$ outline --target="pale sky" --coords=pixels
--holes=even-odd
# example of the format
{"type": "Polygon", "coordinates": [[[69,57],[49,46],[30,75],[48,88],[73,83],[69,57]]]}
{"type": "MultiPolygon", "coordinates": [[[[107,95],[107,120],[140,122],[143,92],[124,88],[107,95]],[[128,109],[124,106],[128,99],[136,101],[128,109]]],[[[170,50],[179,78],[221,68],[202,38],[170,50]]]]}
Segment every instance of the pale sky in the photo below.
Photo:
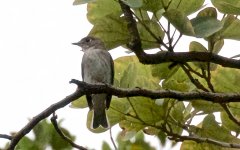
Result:
{"type": "MultiPolygon", "coordinates": [[[[36,115],[52,104],[59,101],[75,91],[76,86],[67,84],[72,78],[81,80],[81,59],[82,53],[78,47],[71,45],[72,42],[76,42],[87,35],[92,26],[88,22],[86,18],[86,5],[76,6],[72,6],[73,0],[37,0],[0,0],[0,17],[1,21],[0,28],[0,66],[1,70],[0,87],[0,134],[6,134],[20,130],[28,121],[28,119],[36,115]]],[[[57,112],[59,118],[64,118],[63,124],[72,134],[77,136],[77,143],[82,146],[85,146],[99,150],[103,139],[110,143],[109,131],[102,134],[92,134],[86,127],[86,118],[88,109],[72,109],[67,106],[57,112]]],[[[226,42],[225,47],[229,49],[235,49],[231,52],[238,53],[236,47],[239,47],[239,43],[226,42]]],[[[153,136],[148,138],[155,146],[159,144],[153,136]]],[[[177,46],[186,48],[187,44],[184,39],[177,46]]],[[[113,134],[116,135],[120,130],[117,124],[113,129],[113,134]]],[[[7,140],[0,139],[0,147],[4,146],[7,140]]],[[[233,53],[226,52],[222,55],[233,56],[233,53]]],[[[118,57],[115,52],[111,52],[114,58],[118,57]]]]}
{"type": "MultiPolygon", "coordinates": [[[[74,46],[70,43],[76,42],[87,35],[92,26],[88,22],[86,18],[86,5],[76,6],[72,5],[73,1],[69,0],[43,0],[39,1],[35,0],[0,0],[0,17],[1,21],[0,28],[0,66],[1,70],[0,87],[0,134],[6,134],[20,130],[28,121],[28,119],[36,115],[52,104],[64,98],[75,91],[76,86],[67,83],[73,78],[81,80],[81,58],[82,54],[79,47],[74,46]]],[[[99,150],[103,139],[110,143],[109,131],[102,134],[92,134],[86,127],[86,118],[88,109],[74,109],[67,107],[60,109],[57,113],[59,118],[64,118],[63,124],[72,134],[77,136],[77,144],[99,150]]],[[[113,129],[114,139],[120,130],[117,124],[113,129]]],[[[8,141],[0,138],[0,148],[8,141]]],[[[116,59],[116,53],[112,56],[116,59]]],[[[152,136],[149,140],[155,139],[152,136]]]]}

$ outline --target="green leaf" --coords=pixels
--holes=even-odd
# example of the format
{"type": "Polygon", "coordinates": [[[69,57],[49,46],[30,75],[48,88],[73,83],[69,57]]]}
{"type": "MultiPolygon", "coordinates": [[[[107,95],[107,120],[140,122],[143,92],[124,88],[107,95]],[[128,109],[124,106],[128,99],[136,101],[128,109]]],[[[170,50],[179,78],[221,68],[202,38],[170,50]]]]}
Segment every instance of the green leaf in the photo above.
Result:
{"type": "Polygon", "coordinates": [[[19,143],[17,145],[15,149],[16,150],[22,150],[26,149],[27,150],[28,149],[41,150],[35,143],[34,145],[34,141],[27,137],[23,137],[19,143]]]}
{"type": "Polygon", "coordinates": [[[127,5],[132,8],[140,8],[143,4],[143,0],[122,0],[122,2],[123,2],[127,5]]]}
{"type": "Polygon", "coordinates": [[[211,0],[212,4],[221,12],[225,14],[229,14],[240,15],[240,4],[239,0],[211,0]]]}
{"type": "MultiPolygon", "coordinates": [[[[229,130],[232,131],[236,132],[238,135],[240,133],[240,129],[239,125],[238,125],[232,121],[229,117],[226,112],[222,111],[224,112],[221,112],[221,120],[224,127],[229,130]]],[[[239,117],[238,118],[239,120],[239,117]]]]}
{"type": "Polygon", "coordinates": [[[117,59],[114,61],[117,68],[118,66],[119,68],[118,70],[116,67],[115,71],[116,77],[119,81],[119,86],[123,88],[138,87],[142,87],[152,89],[160,89],[159,82],[160,82],[158,78],[152,76],[151,71],[151,66],[149,65],[145,65],[141,64],[136,56],[124,56],[126,57],[121,57],[117,59]]]}
{"type": "Polygon", "coordinates": [[[128,139],[132,138],[135,133],[143,129],[147,129],[145,127],[151,126],[154,125],[159,122],[162,122],[164,113],[163,111],[164,111],[163,107],[161,106],[156,105],[154,101],[148,98],[140,97],[132,97],[134,98],[129,98],[130,109],[126,115],[125,114],[125,119],[119,123],[120,127],[123,129],[122,134],[125,140],[128,139]]]}
{"type": "Polygon", "coordinates": [[[185,73],[182,69],[178,69],[172,76],[168,78],[163,81],[162,86],[164,89],[168,89],[180,91],[185,92],[191,91],[193,87],[194,87],[185,73]]]}
{"type": "Polygon", "coordinates": [[[192,18],[191,22],[193,26],[195,34],[197,35],[195,36],[199,38],[208,37],[213,34],[222,29],[223,25],[222,25],[221,21],[217,20],[216,18],[210,17],[197,17],[193,19],[192,18]]]}
{"type": "Polygon", "coordinates": [[[209,102],[205,100],[202,100],[198,99],[200,100],[195,100],[191,101],[192,106],[193,106],[196,111],[202,111],[206,114],[212,113],[214,112],[218,112],[223,110],[221,106],[219,104],[211,102],[209,102]]]}
{"type": "Polygon", "coordinates": [[[216,41],[214,42],[216,43],[214,43],[212,52],[216,54],[218,54],[222,48],[224,44],[224,39],[220,39],[216,41]]]}
{"type": "Polygon", "coordinates": [[[119,4],[118,1],[110,0],[95,0],[92,2],[88,3],[87,8],[87,17],[89,22],[93,24],[98,21],[106,17],[107,16],[111,15],[116,14],[119,16],[123,13],[122,12],[119,4]]]}
{"type": "Polygon", "coordinates": [[[160,130],[154,127],[148,127],[144,129],[143,132],[148,135],[158,135],[160,131],[160,130]]]}
{"type": "MultiPolygon", "coordinates": [[[[72,149],[72,147],[67,141],[63,140],[60,136],[55,130],[52,124],[47,121],[48,120],[43,120],[33,128],[33,133],[35,138],[32,140],[29,138],[25,136],[18,144],[16,148],[18,150],[29,150],[27,149],[40,150],[47,149],[47,147],[49,147],[54,150],[68,150],[72,149]]],[[[66,129],[61,127],[61,119],[58,124],[60,129],[63,131],[65,135],[74,141],[75,137],[71,135],[70,134],[66,129]]]]}
{"type": "Polygon", "coordinates": [[[154,77],[158,77],[159,79],[160,80],[169,78],[176,73],[179,68],[179,66],[177,65],[172,68],[169,68],[169,66],[173,63],[160,63],[162,64],[153,65],[151,66],[152,72],[152,76],[154,77]]]}
{"type": "Polygon", "coordinates": [[[211,73],[212,79],[212,83],[214,87],[216,92],[234,92],[239,93],[240,89],[240,70],[237,69],[225,68],[218,66],[218,67],[215,71],[211,73]]]}
{"type": "MultiPolygon", "coordinates": [[[[220,126],[218,122],[216,122],[215,117],[213,114],[210,114],[206,116],[203,121],[202,126],[198,126],[200,127],[196,130],[194,131],[196,132],[195,134],[199,136],[215,140],[220,142],[239,143],[240,140],[233,136],[231,134],[228,130],[221,126],[220,126]]],[[[182,145],[181,146],[181,150],[189,149],[193,150],[212,149],[222,149],[224,150],[224,148],[217,146],[213,144],[204,143],[197,143],[193,141],[184,141],[182,145]]]]}
{"type": "Polygon", "coordinates": [[[166,145],[166,141],[167,137],[165,133],[161,131],[159,131],[159,134],[157,136],[159,140],[160,141],[162,146],[165,146],[166,145]]]}
{"type": "Polygon", "coordinates": [[[173,132],[177,134],[181,135],[182,131],[183,131],[182,127],[180,127],[176,124],[179,123],[183,122],[183,115],[185,107],[183,103],[184,102],[179,102],[173,99],[169,99],[165,100],[165,103],[163,107],[165,110],[165,117],[167,120],[169,126],[171,126],[172,133],[173,132]]]}
{"type": "Polygon", "coordinates": [[[111,125],[112,126],[116,124],[125,119],[125,115],[129,112],[129,108],[130,106],[128,101],[127,98],[121,98],[113,97],[111,103],[110,109],[107,112],[108,118],[111,125]]]}
{"type": "Polygon", "coordinates": [[[189,51],[192,52],[207,52],[208,50],[200,43],[196,41],[192,41],[189,46],[189,51]]]}
{"type": "Polygon", "coordinates": [[[176,9],[180,11],[186,15],[189,15],[195,12],[201,8],[204,2],[204,0],[174,0],[170,2],[170,6],[168,7],[169,11],[171,9],[176,9]]]}
{"type": "Polygon", "coordinates": [[[229,39],[240,40],[240,20],[235,17],[231,15],[229,15],[225,18],[224,19],[224,24],[223,29],[219,32],[220,36],[226,39],[229,39]]]}
{"type": "Polygon", "coordinates": [[[70,107],[73,108],[87,108],[88,106],[85,94],[84,96],[83,96],[76,100],[71,103],[70,107]]]}
{"type": "Polygon", "coordinates": [[[111,15],[105,16],[105,17],[95,21],[94,26],[90,32],[89,35],[97,37],[101,39],[104,43],[107,49],[111,49],[123,45],[127,43],[129,39],[129,33],[127,29],[127,24],[124,18],[121,17],[117,14],[113,14],[111,15]]]}
{"type": "Polygon", "coordinates": [[[122,132],[122,133],[118,135],[117,139],[118,145],[118,150],[154,150],[156,149],[152,147],[150,143],[151,142],[146,142],[144,139],[144,135],[141,131],[139,132],[134,132],[130,133],[129,131],[129,134],[132,134],[131,138],[125,139],[123,141],[123,137],[127,136],[123,134],[126,134],[122,132]]]}
{"type": "Polygon", "coordinates": [[[130,101],[132,109],[129,113],[130,113],[132,112],[136,117],[138,119],[144,124],[147,124],[152,125],[161,120],[162,120],[164,112],[163,114],[163,111],[162,106],[160,106],[156,105],[154,101],[152,99],[143,97],[133,97],[129,99],[131,100],[130,101]]]}
{"type": "Polygon", "coordinates": [[[187,16],[184,15],[184,13],[176,9],[172,9],[167,11],[164,13],[164,15],[169,22],[177,29],[179,30],[179,32],[185,35],[189,35],[191,36],[195,35],[193,27],[190,21],[187,17],[187,16]]]}
{"type": "Polygon", "coordinates": [[[208,7],[200,11],[197,15],[197,17],[210,17],[217,18],[217,10],[213,7],[208,7]]]}
{"type": "Polygon", "coordinates": [[[105,150],[111,150],[111,149],[110,145],[106,142],[104,141],[102,145],[102,148],[100,149],[105,150]]]}
{"type": "MultiPolygon", "coordinates": [[[[189,51],[192,52],[208,52],[208,50],[200,43],[196,41],[192,41],[189,46],[189,51]]],[[[201,62],[193,62],[194,65],[198,68],[200,68],[206,70],[207,68],[207,63],[201,62]]]]}
{"type": "Polygon", "coordinates": [[[155,13],[160,10],[167,6],[169,2],[169,0],[143,0],[143,4],[142,9],[147,11],[151,11],[151,12],[155,13]]]}
{"type": "Polygon", "coordinates": [[[73,5],[79,5],[88,3],[96,1],[97,0],[75,0],[73,3],[73,5]]]}
{"type": "Polygon", "coordinates": [[[142,23],[138,22],[137,25],[138,30],[140,37],[142,41],[142,48],[145,49],[159,48],[160,46],[159,44],[153,36],[146,30],[145,26],[157,37],[163,39],[164,37],[164,33],[161,28],[159,24],[155,21],[151,20],[148,20],[144,21],[142,23]]]}

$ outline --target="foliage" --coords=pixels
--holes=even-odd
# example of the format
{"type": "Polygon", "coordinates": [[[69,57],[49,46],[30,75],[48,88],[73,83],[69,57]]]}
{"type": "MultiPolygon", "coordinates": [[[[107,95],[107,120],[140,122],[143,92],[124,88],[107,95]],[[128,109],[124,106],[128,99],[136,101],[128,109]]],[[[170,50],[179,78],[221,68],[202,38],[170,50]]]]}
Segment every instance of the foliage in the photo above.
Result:
{"type": "MultiPolygon", "coordinates": [[[[145,141],[144,134],[142,132],[138,132],[133,139],[130,140],[122,139],[122,135],[120,133],[117,138],[118,150],[156,150],[155,148],[150,145],[150,143],[145,141]]],[[[102,149],[105,150],[111,150],[109,145],[108,145],[105,141],[102,146],[102,149]]]]}
{"type": "MultiPolygon", "coordinates": [[[[63,140],[60,136],[55,130],[52,124],[47,121],[48,120],[43,120],[42,122],[36,125],[33,129],[33,133],[34,137],[33,139],[26,136],[22,138],[20,142],[18,144],[15,149],[18,150],[43,150],[49,148],[50,148],[53,150],[71,150],[72,148],[72,147],[67,141],[63,140]]],[[[65,128],[61,128],[62,131],[64,131],[64,134],[69,137],[73,140],[76,138],[70,134],[65,128]]],[[[7,144],[6,147],[8,147],[7,144]]]]}
{"type": "MultiPolygon", "coordinates": [[[[124,0],[123,2],[131,8],[135,17],[142,44],[142,48],[145,50],[156,48],[167,51],[176,51],[174,48],[178,41],[183,36],[191,36],[192,39],[197,38],[204,39],[207,47],[202,43],[195,41],[191,41],[188,48],[189,52],[195,51],[202,52],[206,52],[218,54],[224,45],[225,39],[240,40],[240,21],[237,16],[240,14],[240,4],[239,0],[211,0],[213,7],[206,7],[203,0],[124,0]]],[[[163,145],[167,136],[171,136],[173,140],[181,139],[184,129],[191,136],[193,135],[200,138],[210,138],[219,142],[240,143],[238,136],[240,130],[239,126],[229,116],[229,111],[235,119],[239,120],[240,113],[239,108],[239,103],[228,103],[225,108],[217,99],[216,103],[208,102],[203,99],[199,99],[189,102],[184,102],[168,98],[155,100],[143,97],[121,98],[113,97],[111,106],[108,115],[111,125],[119,124],[122,129],[121,138],[128,140],[135,136],[140,136],[139,132],[143,131],[148,134],[153,135],[158,135],[163,145]],[[198,125],[191,121],[198,116],[203,116],[203,121],[202,119],[198,125]],[[217,122],[214,113],[219,112],[221,121],[217,122]]],[[[240,81],[240,71],[236,69],[225,68],[215,64],[198,62],[179,64],[165,63],[154,65],[144,65],[139,62],[136,56],[127,56],[115,59],[115,75],[114,86],[124,88],[144,88],[156,90],[164,89],[169,90],[174,90],[182,92],[201,91],[228,93],[239,93],[240,81]]],[[[108,0],[75,0],[74,5],[88,3],[88,9],[87,19],[94,25],[89,34],[101,38],[105,43],[108,49],[114,48],[128,44],[130,37],[127,27],[127,23],[123,15],[118,1],[108,0]]],[[[181,149],[228,149],[206,142],[198,143],[194,141],[187,140],[182,143],[181,149]]],[[[72,106],[84,108],[87,107],[85,99],[83,96],[80,100],[73,102],[72,106]]],[[[89,126],[91,119],[91,112],[89,112],[88,119],[88,128],[93,132],[104,132],[104,129],[91,130],[89,126]]],[[[133,143],[118,141],[124,145],[135,144],[133,143]]]]}

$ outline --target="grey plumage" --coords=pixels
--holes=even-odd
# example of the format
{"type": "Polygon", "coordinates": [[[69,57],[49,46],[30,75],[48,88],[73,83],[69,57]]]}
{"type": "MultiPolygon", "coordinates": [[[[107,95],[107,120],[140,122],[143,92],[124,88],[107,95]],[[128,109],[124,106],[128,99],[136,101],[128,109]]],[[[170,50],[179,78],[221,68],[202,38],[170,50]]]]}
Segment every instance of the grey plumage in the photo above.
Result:
{"type": "MultiPolygon", "coordinates": [[[[82,60],[82,77],[84,82],[91,83],[100,83],[113,84],[114,74],[114,68],[113,61],[111,56],[105,48],[104,44],[100,39],[93,37],[88,36],[88,37],[83,38],[82,40],[77,43],[72,43],[75,45],[81,46],[84,53],[82,60]]],[[[100,125],[105,128],[109,128],[109,123],[106,114],[105,110],[109,108],[111,100],[112,95],[103,93],[104,94],[96,94],[86,95],[89,108],[90,108],[91,111],[93,108],[93,115],[92,128],[94,129],[100,126],[100,125]]]]}

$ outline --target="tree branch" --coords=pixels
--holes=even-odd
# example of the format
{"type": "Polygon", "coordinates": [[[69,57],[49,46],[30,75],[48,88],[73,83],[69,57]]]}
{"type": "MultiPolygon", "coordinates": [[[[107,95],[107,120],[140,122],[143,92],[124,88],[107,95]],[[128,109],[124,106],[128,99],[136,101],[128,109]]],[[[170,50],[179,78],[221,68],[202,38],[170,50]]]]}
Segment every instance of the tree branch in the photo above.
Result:
{"type": "Polygon", "coordinates": [[[177,142],[182,142],[188,140],[194,141],[198,143],[207,143],[217,145],[222,147],[231,148],[240,148],[240,144],[230,143],[222,141],[215,140],[210,138],[200,137],[196,135],[184,136],[177,134],[167,130],[166,127],[162,126],[162,130],[166,133],[167,133],[168,138],[171,140],[175,140],[177,142]]]}
{"type": "MultiPolygon", "coordinates": [[[[217,103],[238,102],[240,102],[240,94],[236,93],[230,93],[226,94],[222,93],[200,92],[181,92],[170,90],[150,90],[138,88],[133,89],[129,89],[117,88],[110,85],[102,84],[90,84],[80,81],[74,79],[70,81],[70,83],[74,83],[78,85],[78,87],[76,91],[62,100],[54,104],[53,104],[36,116],[25,126],[23,128],[10,138],[10,135],[7,139],[11,140],[8,150],[14,150],[14,148],[21,139],[23,137],[33,129],[35,125],[36,125],[42,120],[46,118],[52,114],[52,113],[61,108],[67,105],[73,101],[77,99],[86,94],[110,93],[113,95],[120,97],[130,97],[139,96],[148,97],[153,99],[164,98],[174,98],[180,101],[188,100],[188,101],[192,100],[201,99],[217,103]]],[[[0,136],[0,138],[6,138],[6,136],[0,136]]]]}
{"type": "Polygon", "coordinates": [[[220,104],[223,108],[227,114],[230,120],[231,120],[236,124],[239,126],[240,126],[240,122],[236,119],[238,118],[235,118],[235,117],[230,110],[226,104],[220,104]]]}
{"type": "Polygon", "coordinates": [[[154,54],[148,54],[144,52],[141,46],[141,41],[136,24],[136,22],[134,18],[133,17],[130,7],[122,2],[123,1],[119,0],[119,3],[121,7],[123,13],[128,24],[128,30],[130,34],[130,42],[128,43],[128,47],[135,53],[141,63],[146,64],[157,64],[167,62],[173,62],[182,63],[198,61],[201,62],[209,62],[221,65],[222,67],[236,68],[240,69],[240,60],[237,60],[228,58],[215,54],[207,52],[164,52],[162,51],[158,53],[154,54]]]}
{"type": "Polygon", "coordinates": [[[175,135],[169,138],[169,139],[177,141],[175,142],[180,142],[188,140],[194,141],[198,143],[207,143],[217,145],[222,147],[231,148],[240,148],[240,144],[229,143],[221,141],[219,141],[209,138],[204,138],[200,137],[193,135],[195,136],[185,136],[175,135]]]}
{"type": "Polygon", "coordinates": [[[141,51],[143,51],[142,48],[142,46],[140,36],[138,32],[137,25],[135,19],[133,17],[132,12],[129,6],[123,3],[122,0],[118,0],[119,3],[122,10],[124,14],[124,16],[127,22],[127,27],[130,34],[130,40],[128,44],[128,47],[136,53],[137,53],[141,51]]]}
{"type": "Polygon", "coordinates": [[[195,61],[202,62],[209,62],[213,63],[218,64],[224,67],[235,68],[236,68],[240,69],[240,60],[237,60],[221,56],[216,54],[205,52],[170,52],[162,51],[155,54],[147,54],[143,51],[141,52],[135,53],[137,56],[140,62],[144,64],[158,64],[166,62],[177,62],[183,64],[187,62],[197,62],[195,61]]]}
{"type": "Polygon", "coordinates": [[[74,93],[68,96],[64,99],[54,104],[53,104],[49,107],[36,116],[31,119],[30,122],[14,135],[12,137],[10,144],[8,148],[8,150],[14,150],[15,147],[22,138],[32,130],[35,126],[36,125],[42,120],[46,118],[52,114],[52,113],[61,108],[65,106],[71,102],[82,96],[85,93],[81,91],[83,89],[79,88],[74,92],[74,93]]]}
{"type": "Polygon", "coordinates": [[[51,121],[55,129],[59,135],[73,147],[80,150],[87,150],[87,149],[83,147],[78,145],[71,140],[70,138],[65,135],[64,134],[59,127],[57,121],[57,116],[54,112],[52,118],[51,116],[51,121]]]}
{"type": "Polygon", "coordinates": [[[114,141],[112,134],[112,128],[111,126],[109,130],[110,136],[110,138],[115,150],[117,150],[117,147],[114,141]]]}
{"type": "Polygon", "coordinates": [[[176,99],[180,101],[189,101],[198,99],[202,99],[208,101],[216,103],[217,103],[240,102],[240,94],[238,93],[216,93],[200,91],[194,92],[180,92],[172,90],[150,90],[139,88],[129,89],[121,88],[117,88],[110,85],[102,84],[90,84],[80,81],[74,79],[70,82],[78,85],[78,87],[81,87],[83,92],[89,94],[110,93],[113,95],[120,97],[130,97],[141,96],[150,98],[154,100],[154,99],[167,98],[172,98],[176,99]]]}
{"type": "Polygon", "coordinates": [[[4,134],[0,134],[0,138],[9,139],[7,140],[12,140],[12,136],[4,134]]]}

